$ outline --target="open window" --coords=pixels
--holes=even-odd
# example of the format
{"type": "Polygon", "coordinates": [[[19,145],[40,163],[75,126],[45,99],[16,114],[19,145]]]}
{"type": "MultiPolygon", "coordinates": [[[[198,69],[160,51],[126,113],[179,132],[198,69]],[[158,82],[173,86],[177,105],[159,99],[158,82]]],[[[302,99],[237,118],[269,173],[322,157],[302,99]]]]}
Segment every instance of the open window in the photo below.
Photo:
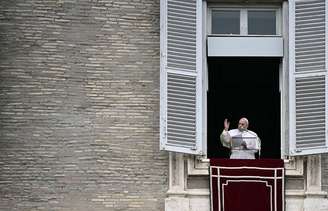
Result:
{"type": "MultiPolygon", "coordinates": [[[[215,16],[210,19],[224,25],[228,20],[230,29],[211,28],[210,33],[206,31],[204,1],[200,0],[161,0],[161,91],[160,102],[161,106],[160,131],[161,149],[166,150],[186,153],[203,155],[207,153],[211,156],[218,156],[213,148],[214,141],[206,142],[210,138],[215,138],[213,134],[215,130],[220,134],[223,116],[228,116],[233,123],[241,116],[248,116],[250,120],[250,127],[259,127],[254,129],[261,136],[263,143],[272,143],[264,139],[279,141],[276,145],[267,145],[268,148],[274,147],[273,154],[269,150],[263,153],[264,157],[275,157],[280,155],[278,148],[286,146],[281,142],[288,143],[287,155],[301,155],[328,152],[327,128],[328,124],[327,89],[327,59],[328,51],[327,43],[328,37],[327,28],[327,0],[288,0],[289,17],[282,21],[279,17],[279,8],[265,8],[233,7],[229,9],[225,6],[221,8],[217,7],[212,11],[215,16]],[[225,110],[224,100],[217,100],[225,97],[215,92],[221,92],[221,89],[231,90],[241,88],[236,85],[232,87],[223,81],[217,82],[215,78],[225,78],[216,74],[227,74],[241,76],[238,80],[244,79],[251,80],[256,77],[261,76],[263,80],[252,81],[248,88],[252,89],[249,93],[258,93],[257,97],[251,95],[250,99],[260,98],[266,101],[261,108],[252,109],[239,113],[237,108],[227,114],[211,107],[217,103],[225,110]],[[264,132],[266,122],[273,122],[269,129],[274,133],[264,132]],[[215,116],[211,112],[219,112],[217,120],[215,116]],[[210,98],[207,95],[207,88],[214,89],[209,91],[210,98]],[[269,27],[263,31],[261,25],[269,27]],[[279,76],[279,65],[283,74],[279,76]],[[265,106],[270,110],[267,115],[265,106]],[[286,27],[279,27],[281,22],[286,27]],[[216,71],[218,66],[223,71],[216,71]],[[282,88],[279,96],[278,87],[282,88]],[[234,66],[234,70],[230,70],[230,66],[234,66]],[[263,75],[263,70],[269,73],[263,75]],[[206,37],[206,32],[211,35],[206,37]],[[260,61],[257,57],[262,57],[260,61]],[[286,84],[281,83],[286,80],[286,84]]],[[[236,91],[237,95],[246,91],[236,91]]],[[[254,108],[258,105],[250,103],[254,108]]]]}
{"type": "Polygon", "coordinates": [[[208,124],[207,130],[208,138],[207,142],[208,158],[221,157],[229,157],[229,150],[220,144],[219,137],[223,129],[223,121],[226,117],[231,121],[230,128],[236,128],[238,122],[241,117],[246,117],[250,120],[250,125],[249,129],[256,132],[262,141],[262,145],[261,158],[280,158],[280,101],[279,78],[279,70],[280,58],[259,58],[235,57],[231,58],[221,57],[208,58],[209,86],[207,100],[208,116],[207,114],[208,124]]]}

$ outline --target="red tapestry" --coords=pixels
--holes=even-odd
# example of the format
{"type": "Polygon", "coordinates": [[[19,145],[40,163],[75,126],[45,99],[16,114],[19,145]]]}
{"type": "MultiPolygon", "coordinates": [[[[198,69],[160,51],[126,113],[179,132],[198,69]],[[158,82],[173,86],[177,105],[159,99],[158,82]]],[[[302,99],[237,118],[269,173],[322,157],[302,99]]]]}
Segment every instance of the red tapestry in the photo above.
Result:
{"type": "Polygon", "coordinates": [[[212,211],[284,211],[284,167],[283,160],[275,159],[242,160],[242,159],[210,159],[210,174],[211,196],[211,203],[212,211]]]}

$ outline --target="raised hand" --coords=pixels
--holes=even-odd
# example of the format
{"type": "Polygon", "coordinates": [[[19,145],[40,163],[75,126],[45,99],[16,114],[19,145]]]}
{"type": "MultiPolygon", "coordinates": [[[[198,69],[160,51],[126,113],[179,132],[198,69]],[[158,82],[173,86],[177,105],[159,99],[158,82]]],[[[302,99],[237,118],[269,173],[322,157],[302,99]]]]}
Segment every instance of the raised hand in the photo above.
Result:
{"type": "Polygon", "coordinates": [[[230,123],[227,118],[226,120],[225,118],[224,123],[224,130],[227,131],[229,130],[230,123]]]}

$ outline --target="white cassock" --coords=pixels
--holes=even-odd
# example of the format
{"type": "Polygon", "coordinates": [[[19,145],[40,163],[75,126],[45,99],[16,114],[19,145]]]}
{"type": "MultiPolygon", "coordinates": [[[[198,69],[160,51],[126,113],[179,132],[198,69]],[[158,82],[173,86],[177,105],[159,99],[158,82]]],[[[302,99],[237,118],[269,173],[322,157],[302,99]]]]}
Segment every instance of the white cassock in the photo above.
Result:
{"type": "Polygon", "coordinates": [[[227,131],[224,130],[220,136],[220,139],[223,146],[231,149],[231,154],[230,158],[233,159],[255,159],[255,153],[259,151],[261,147],[261,142],[259,138],[255,132],[249,130],[241,131],[238,129],[235,129],[227,131]],[[243,141],[246,145],[246,148],[242,145],[241,144],[243,141]]]}

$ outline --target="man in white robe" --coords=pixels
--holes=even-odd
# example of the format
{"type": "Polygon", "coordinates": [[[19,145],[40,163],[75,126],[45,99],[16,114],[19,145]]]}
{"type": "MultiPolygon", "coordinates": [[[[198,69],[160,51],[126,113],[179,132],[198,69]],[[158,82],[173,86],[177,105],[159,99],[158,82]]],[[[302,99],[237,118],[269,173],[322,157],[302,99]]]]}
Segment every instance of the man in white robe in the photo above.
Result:
{"type": "Polygon", "coordinates": [[[233,159],[255,159],[255,153],[259,152],[261,147],[261,143],[259,138],[256,133],[247,129],[249,124],[248,120],[245,118],[241,118],[239,121],[237,129],[229,130],[230,122],[229,123],[227,119],[224,120],[224,129],[220,136],[220,138],[221,142],[224,147],[230,148],[231,152],[230,158],[233,159]]]}

